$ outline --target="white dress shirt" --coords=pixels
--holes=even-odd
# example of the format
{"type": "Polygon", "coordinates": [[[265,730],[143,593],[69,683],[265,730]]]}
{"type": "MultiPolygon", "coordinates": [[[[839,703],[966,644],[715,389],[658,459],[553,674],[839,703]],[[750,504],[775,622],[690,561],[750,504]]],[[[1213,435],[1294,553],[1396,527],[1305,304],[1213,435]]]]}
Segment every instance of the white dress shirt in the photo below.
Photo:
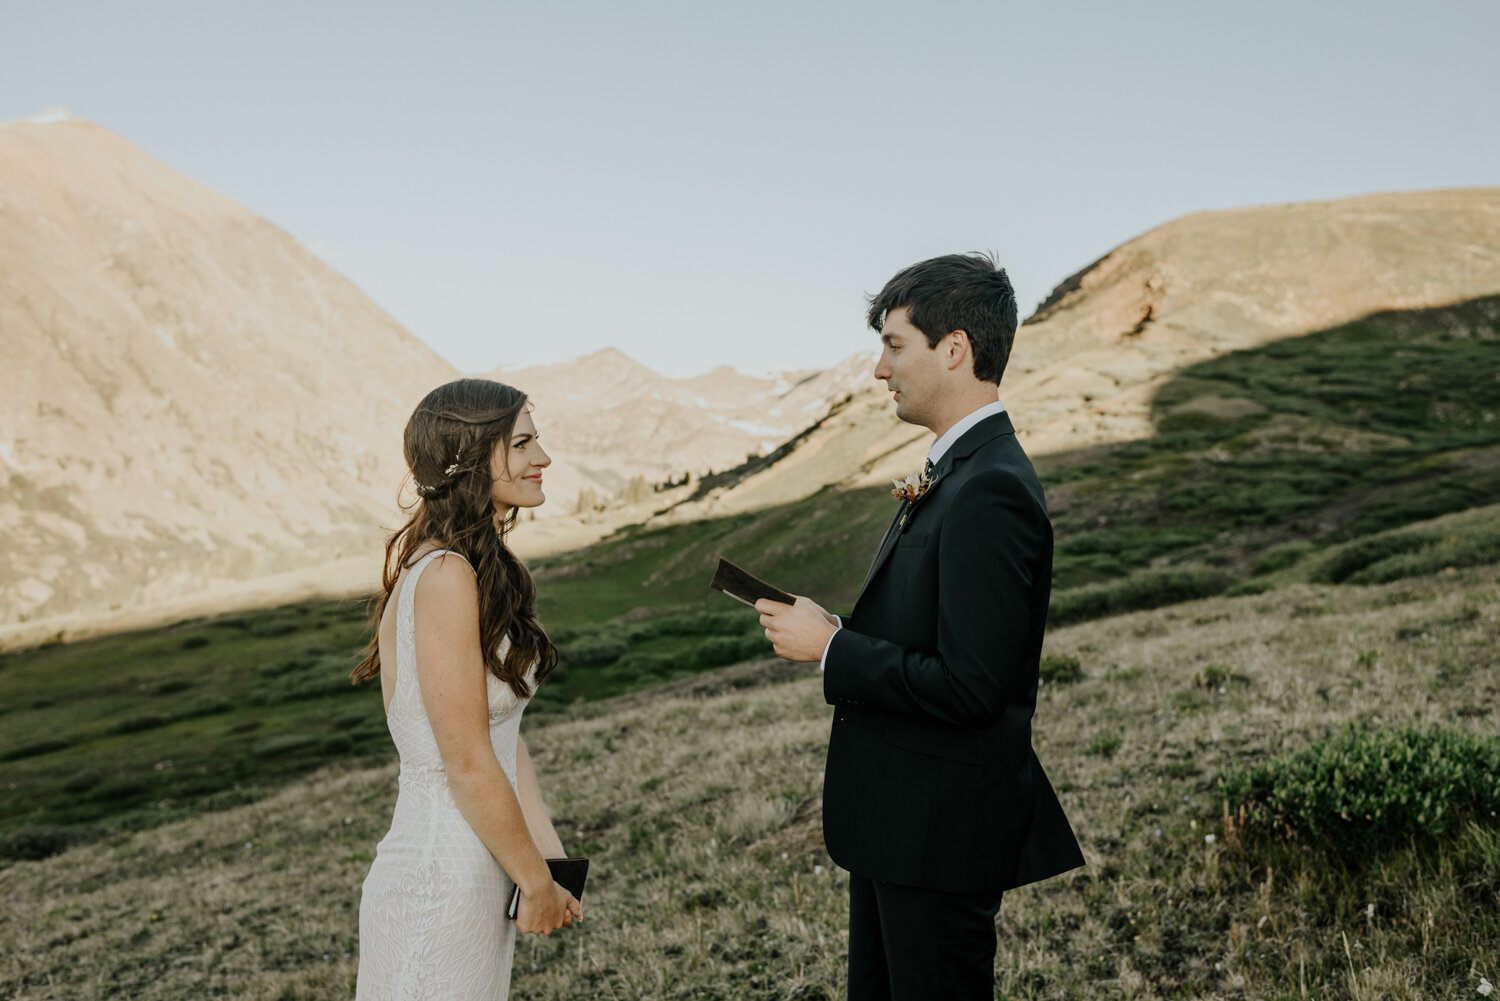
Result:
{"type": "MultiPolygon", "coordinates": [[[[959,420],[930,446],[928,454],[928,461],[934,468],[956,441],[965,433],[979,422],[1004,411],[1003,401],[998,401],[980,407],[959,420]]],[[[826,670],[826,659],[833,637],[842,626],[840,619],[840,624],[830,636],[820,659],[820,672],[826,670]]]]}

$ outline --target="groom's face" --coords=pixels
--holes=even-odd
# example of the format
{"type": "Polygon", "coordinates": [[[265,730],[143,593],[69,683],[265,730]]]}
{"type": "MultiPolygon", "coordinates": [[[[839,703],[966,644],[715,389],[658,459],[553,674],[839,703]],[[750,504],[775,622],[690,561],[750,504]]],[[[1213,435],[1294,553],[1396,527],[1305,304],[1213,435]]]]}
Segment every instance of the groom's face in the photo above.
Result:
{"type": "Polygon", "coordinates": [[[898,418],[908,423],[930,427],[943,391],[945,370],[940,352],[929,345],[926,335],[910,322],[908,308],[902,307],[887,312],[881,331],[882,350],[873,374],[876,379],[885,381],[888,389],[893,393],[898,418]]]}

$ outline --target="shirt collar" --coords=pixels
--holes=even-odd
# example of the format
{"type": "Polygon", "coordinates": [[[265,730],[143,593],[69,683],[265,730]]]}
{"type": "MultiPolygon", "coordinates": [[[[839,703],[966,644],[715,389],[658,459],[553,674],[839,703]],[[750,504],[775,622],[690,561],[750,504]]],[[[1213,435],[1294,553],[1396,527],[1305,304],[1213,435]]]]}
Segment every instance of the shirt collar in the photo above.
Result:
{"type": "Polygon", "coordinates": [[[972,412],[958,421],[933,443],[929,450],[928,457],[933,466],[937,465],[945,454],[964,433],[984,419],[1004,412],[1005,408],[1002,401],[996,401],[972,412]]]}

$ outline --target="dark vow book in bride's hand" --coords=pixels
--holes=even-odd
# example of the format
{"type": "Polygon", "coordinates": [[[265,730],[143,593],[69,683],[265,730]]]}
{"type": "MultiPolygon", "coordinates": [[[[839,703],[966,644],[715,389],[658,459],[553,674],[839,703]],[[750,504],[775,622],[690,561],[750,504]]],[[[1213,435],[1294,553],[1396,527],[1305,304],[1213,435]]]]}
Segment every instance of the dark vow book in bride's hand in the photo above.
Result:
{"type": "MultiPolygon", "coordinates": [[[[581,902],[590,859],[584,857],[569,857],[558,859],[545,859],[554,880],[581,902]]],[[[521,895],[519,885],[513,889],[506,914],[512,921],[517,917],[521,895]]]]}

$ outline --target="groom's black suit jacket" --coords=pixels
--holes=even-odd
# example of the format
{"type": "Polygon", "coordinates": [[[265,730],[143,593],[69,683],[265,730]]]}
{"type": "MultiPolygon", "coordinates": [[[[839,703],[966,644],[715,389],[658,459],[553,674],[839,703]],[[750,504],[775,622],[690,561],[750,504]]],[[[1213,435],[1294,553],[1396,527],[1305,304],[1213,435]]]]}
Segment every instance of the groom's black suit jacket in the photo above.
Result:
{"type": "Polygon", "coordinates": [[[1002,892],[1085,864],[1071,829],[1030,743],[1050,585],[1053,541],[1042,489],[1005,412],[984,419],[964,433],[936,465],[929,489],[907,513],[904,528],[898,513],[881,546],[851,615],[831,641],[825,659],[825,696],[836,709],[826,767],[823,820],[826,845],[833,860],[850,872],[901,885],[951,892],[1002,892]]]}

